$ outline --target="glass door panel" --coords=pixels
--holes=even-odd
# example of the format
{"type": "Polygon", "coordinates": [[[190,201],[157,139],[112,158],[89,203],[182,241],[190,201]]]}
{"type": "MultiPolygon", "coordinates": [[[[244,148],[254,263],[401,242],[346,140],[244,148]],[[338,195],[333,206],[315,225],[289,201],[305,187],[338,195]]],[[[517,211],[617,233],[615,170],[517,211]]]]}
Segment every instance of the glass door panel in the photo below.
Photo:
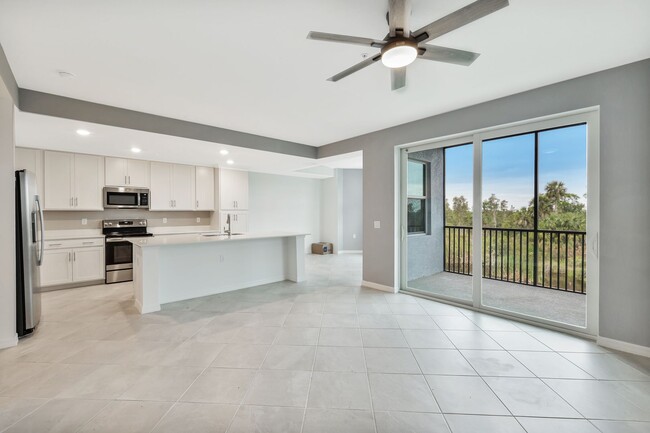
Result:
{"type": "Polygon", "coordinates": [[[458,301],[473,302],[471,257],[472,247],[472,144],[466,144],[449,147],[441,147],[408,153],[406,199],[407,213],[407,237],[406,242],[407,256],[406,267],[408,288],[458,301]]]}

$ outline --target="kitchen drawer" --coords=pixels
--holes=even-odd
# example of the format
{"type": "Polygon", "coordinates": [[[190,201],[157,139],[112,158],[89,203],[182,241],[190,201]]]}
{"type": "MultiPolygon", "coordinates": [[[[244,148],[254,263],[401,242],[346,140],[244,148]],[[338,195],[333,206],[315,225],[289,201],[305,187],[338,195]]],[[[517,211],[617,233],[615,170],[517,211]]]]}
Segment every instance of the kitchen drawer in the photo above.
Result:
{"type": "Polygon", "coordinates": [[[48,250],[53,249],[78,248],[85,247],[89,247],[104,246],[104,238],[81,238],[79,239],[73,239],[51,240],[46,240],[44,244],[44,249],[48,250]]]}

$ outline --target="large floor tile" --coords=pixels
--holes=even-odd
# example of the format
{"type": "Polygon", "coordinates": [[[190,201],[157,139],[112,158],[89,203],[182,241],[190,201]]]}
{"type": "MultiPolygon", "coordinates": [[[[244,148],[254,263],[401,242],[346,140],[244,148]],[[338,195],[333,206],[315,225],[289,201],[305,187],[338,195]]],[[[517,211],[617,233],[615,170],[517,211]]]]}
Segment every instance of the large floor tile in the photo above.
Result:
{"type": "Polygon", "coordinates": [[[503,348],[487,334],[483,331],[479,330],[471,330],[467,331],[459,330],[448,330],[443,331],[457,349],[471,349],[494,350],[502,350],[503,348]]]}
{"type": "Polygon", "coordinates": [[[447,330],[480,330],[478,326],[470,320],[463,316],[432,316],[435,322],[439,327],[440,329],[447,330]]]}
{"type": "Polygon", "coordinates": [[[332,327],[337,328],[359,328],[359,322],[357,314],[343,314],[331,313],[329,314],[323,314],[322,322],[321,326],[324,328],[332,327]]]}
{"type": "Polygon", "coordinates": [[[485,380],[490,387],[511,412],[515,416],[545,417],[568,418],[581,418],[580,414],[543,382],[539,379],[535,378],[486,377],[485,380]]]}
{"type": "Polygon", "coordinates": [[[85,399],[54,399],[41,406],[41,407],[8,429],[7,432],[17,433],[18,432],[58,432],[63,433],[74,432],[89,421],[110,402],[106,401],[85,399]]]}
{"type": "Polygon", "coordinates": [[[121,395],[135,383],[143,377],[153,367],[124,365],[101,365],[89,374],[76,381],[74,384],[57,395],[61,398],[76,398],[99,399],[115,399],[121,395]]]}
{"type": "Polygon", "coordinates": [[[374,411],[395,411],[418,412],[440,412],[439,408],[434,399],[430,389],[422,375],[392,374],[369,374],[371,395],[373,404],[374,411]]]}
{"type": "Polygon", "coordinates": [[[173,404],[166,402],[119,401],[113,401],[108,403],[100,412],[79,430],[79,433],[92,433],[96,432],[109,433],[149,433],[173,404]]]}
{"type": "Polygon", "coordinates": [[[304,370],[311,371],[313,366],[316,348],[315,346],[299,346],[277,345],[273,345],[269,350],[262,365],[261,369],[284,370],[304,370]]]}
{"type": "Polygon", "coordinates": [[[206,367],[210,365],[225,345],[213,343],[201,343],[193,341],[185,341],[177,346],[161,360],[160,364],[168,366],[206,367]]]}
{"type": "Polygon", "coordinates": [[[413,352],[421,369],[424,374],[449,375],[476,375],[476,372],[459,351],[452,349],[413,349],[413,352]]]}
{"type": "Polygon", "coordinates": [[[510,415],[510,413],[493,392],[480,377],[462,376],[435,376],[431,375],[426,377],[427,382],[431,388],[440,408],[443,413],[471,414],[484,415],[510,415]]]}
{"type": "Polygon", "coordinates": [[[31,413],[47,402],[47,399],[16,398],[6,397],[0,397],[0,431],[2,431],[31,413]]]}
{"type": "Polygon", "coordinates": [[[323,346],[338,346],[361,347],[362,343],[361,334],[359,329],[349,328],[321,328],[318,345],[323,346]]]}
{"type": "Polygon", "coordinates": [[[538,377],[543,378],[587,379],[593,379],[593,377],[559,354],[554,352],[530,352],[526,351],[522,352],[512,351],[510,353],[529,370],[538,377]]]}
{"type": "Polygon", "coordinates": [[[528,334],[524,332],[502,331],[486,331],[489,336],[493,339],[501,346],[507,350],[532,351],[551,351],[550,348],[528,334]]]}
{"type": "Polygon", "coordinates": [[[603,420],[590,420],[602,433],[650,433],[650,422],[619,421],[603,420]]]}
{"type": "Polygon", "coordinates": [[[307,400],[310,382],[311,372],[303,371],[265,370],[261,370],[257,374],[243,403],[250,405],[285,406],[305,407],[307,400]]]}
{"type": "Polygon", "coordinates": [[[279,332],[280,328],[270,327],[243,327],[238,332],[234,340],[238,344],[263,344],[265,345],[272,344],[279,332]]]}
{"type": "Polygon", "coordinates": [[[417,374],[421,371],[410,349],[406,348],[364,348],[366,365],[369,372],[382,373],[408,373],[417,374]]]}
{"type": "Polygon", "coordinates": [[[181,398],[182,401],[211,403],[234,404],[242,403],[241,402],[252,383],[256,373],[256,370],[234,369],[208,368],[199,376],[181,398]]]}
{"type": "Polygon", "coordinates": [[[535,327],[528,331],[530,335],[555,351],[562,352],[574,352],[597,353],[607,353],[608,350],[598,345],[593,341],[557,332],[535,327]]]}
{"type": "Polygon", "coordinates": [[[510,416],[491,416],[469,415],[452,415],[445,415],[453,433],[527,433],[515,418],[510,416]]]}
{"type": "Polygon", "coordinates": [[[582,414],[585,418],[617,420],[642,421],[650,421],[650,413],[647,409],[650,396],[650,389],[639,389],[639,385],[646,385],[648,382],[623,382],[588,380],[545,379],[545,383],[582,414]]]}
{"type": "Polygon", "coordinates": [[[201,433],[205,432],[218,433],[225,433],[238,408],[236,405],[223,405],[200,403],[177,403],[171,409],[160,421],[155,428],[152,433],[201,433]]]}
{"type": "Polygon", "coordinates": [[[300,433],[303,419],[304,409],[300,408],[286,407],[258,406],[241,406],[237,412],[228,433],[300,433]]]}
{"type": "Polygon", "coordinates": [[[638,370],[617,358],[617,355],[611,354],[585,353],[564,353],[561,355],[591,375],[598,379],[609,380],[633,380],[650,381],[650,376],[638,370]]]}
{"type": "Polygon", "coordinates": [[[521,417],[517,420],[521,423],[528,433],[546,433],[550,432],[557,433],[600,433],[596,427],[588,421],[583,419],[575,419],[531,418],[521,417]]]}
{"type": "Polygon", "coordinates": [[[317,345],[319,340],[320,328],[281,328],[274,343],[282,345],[317,345]]]}
{"type": "Polygon", "coordinates": [[[316,353],[316,357],[314,367],[314,371],[329,371],[352,372],[366,372],[366,367],[363,348],[354,347],[336,347],[318,346],[316,353]]]}
{"type": "Polygon", "coordinates": [[[462,350],[461,352],[466,359],[481,376],[495,376],[518,377],[531,377],[534,375],[511,355],[507,352],[503,351],[475,350],[462,350]]]}
{"type": "Polygon", "coordinates": [[[267,345],[233,344],[226,344],[212,362],[211,367],[230,368],[236,368],[255,369],[260,368],[271,346],[267,345]]]}
{"type": "Polygon", "coordinates": [[[397,432],[420,433],[451,433],[444,418],[441,414],[431,413],[401,412],[383,412],[375,412],[375,417],[377,433],[393,433],[397,432]]]}
{"type": "Polygon", "coordinates": [[[312,376],[308,403],[308,407],[346,409],[365,409],[369,410],[371,408],[370,401],[369,386],[367,374],[363,373],[321,372],[314,372],[312,376]]]}
{"type": "Polygon", "coordinates": [[[408,344],[401,330],[399,329],[362,329],[361,333],[364,347],[377,347],[407,348],[408,344]]]}
{"type": "Polygon", "coordinates": [[[3,396],[18,397],[45,398],[52,398],[73,387],[86,376],[97,369],[97,365],[52,364],[50,363],[47,370],[43,371],[12,387],[2,391],[3,396]]]}
{"type": "Polygon", "coordinates": [[[203,371],[202,367],[172,367],[158,366],[149,369],[129,388],[120,396],[120,399],[131,400],[175,401],[179,399],[184,392],[189,388],[203,371]]]}
{"type": "Polygon", "coordinates": [[[358,433],[375,433],[375,427],[372,412],[368,411],[352,410],[324,409],[308,409],[305,415],[303,433],[328,433],[335,432],[358,433]]]}
{"type": "Polygon", "coordinates": [[[399,325],[397,321],[393,315],[387,314],[358,314],[359,324],[361,328],[376,329],[399,329],[399,325]]]}
{"type": "Polygon", "coordinates": [[[428,348],[453,349],[454,345],[445,334],[442,330],[402,330],[403,334],[408,344],[412,348],[428,348]]]}
{"type": "Polygon", "coordinates": [[[394,316],[401,329],[429,329],[427,330],[439,329],[434,320],[430,316],[424,315],[409,315],[395,314],[394,316]]]}

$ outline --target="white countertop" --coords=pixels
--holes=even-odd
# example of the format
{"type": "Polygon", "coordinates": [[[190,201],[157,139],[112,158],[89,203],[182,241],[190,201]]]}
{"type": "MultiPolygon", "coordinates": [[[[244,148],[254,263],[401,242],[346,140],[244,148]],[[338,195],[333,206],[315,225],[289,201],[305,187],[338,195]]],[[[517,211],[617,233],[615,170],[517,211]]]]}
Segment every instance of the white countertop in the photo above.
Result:
{"type": "Polygon", "coordinates": [[[230,236],[225,235],[219,236],[205,236],[202,234],[191,234],[168,236],[158,236],[138,238],[126,238],[136,246],[145,247],[173,245],[179,245],[198,244],[220,242],[227,242],[242,241],[269,238],[287,237],[304,236],[308,234],[304,233],[284,232],[268,232],[266,233],[250,233],[230,236]]]}
{"type": "Polygon", "coordinates": [[[76,239],[95,238],[103,238],[104,236],[101,230],[97,229],[81,229],[77,230],[46,230],[44,234],[44,238],[46,241],[55,240],[76,239]]]}

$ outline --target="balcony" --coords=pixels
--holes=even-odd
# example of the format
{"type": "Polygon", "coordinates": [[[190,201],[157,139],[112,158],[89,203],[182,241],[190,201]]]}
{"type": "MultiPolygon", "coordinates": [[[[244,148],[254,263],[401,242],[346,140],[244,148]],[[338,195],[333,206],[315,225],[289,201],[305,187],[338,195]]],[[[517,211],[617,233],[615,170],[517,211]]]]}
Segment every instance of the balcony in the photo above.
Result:
{"type": "MultiPolygon", "coordinates": [[[[586,283],[585,232],[545,230],[495,228],[482,228],[482,269],[483,304],[495,308],[548,319],[584,327],[587,289],[586,283]]],[[[444,238],[443,271],[408,281],[410,288],[467,301],[472,300],[472,228],[464,226],[444,226],[444,238]]]]}

